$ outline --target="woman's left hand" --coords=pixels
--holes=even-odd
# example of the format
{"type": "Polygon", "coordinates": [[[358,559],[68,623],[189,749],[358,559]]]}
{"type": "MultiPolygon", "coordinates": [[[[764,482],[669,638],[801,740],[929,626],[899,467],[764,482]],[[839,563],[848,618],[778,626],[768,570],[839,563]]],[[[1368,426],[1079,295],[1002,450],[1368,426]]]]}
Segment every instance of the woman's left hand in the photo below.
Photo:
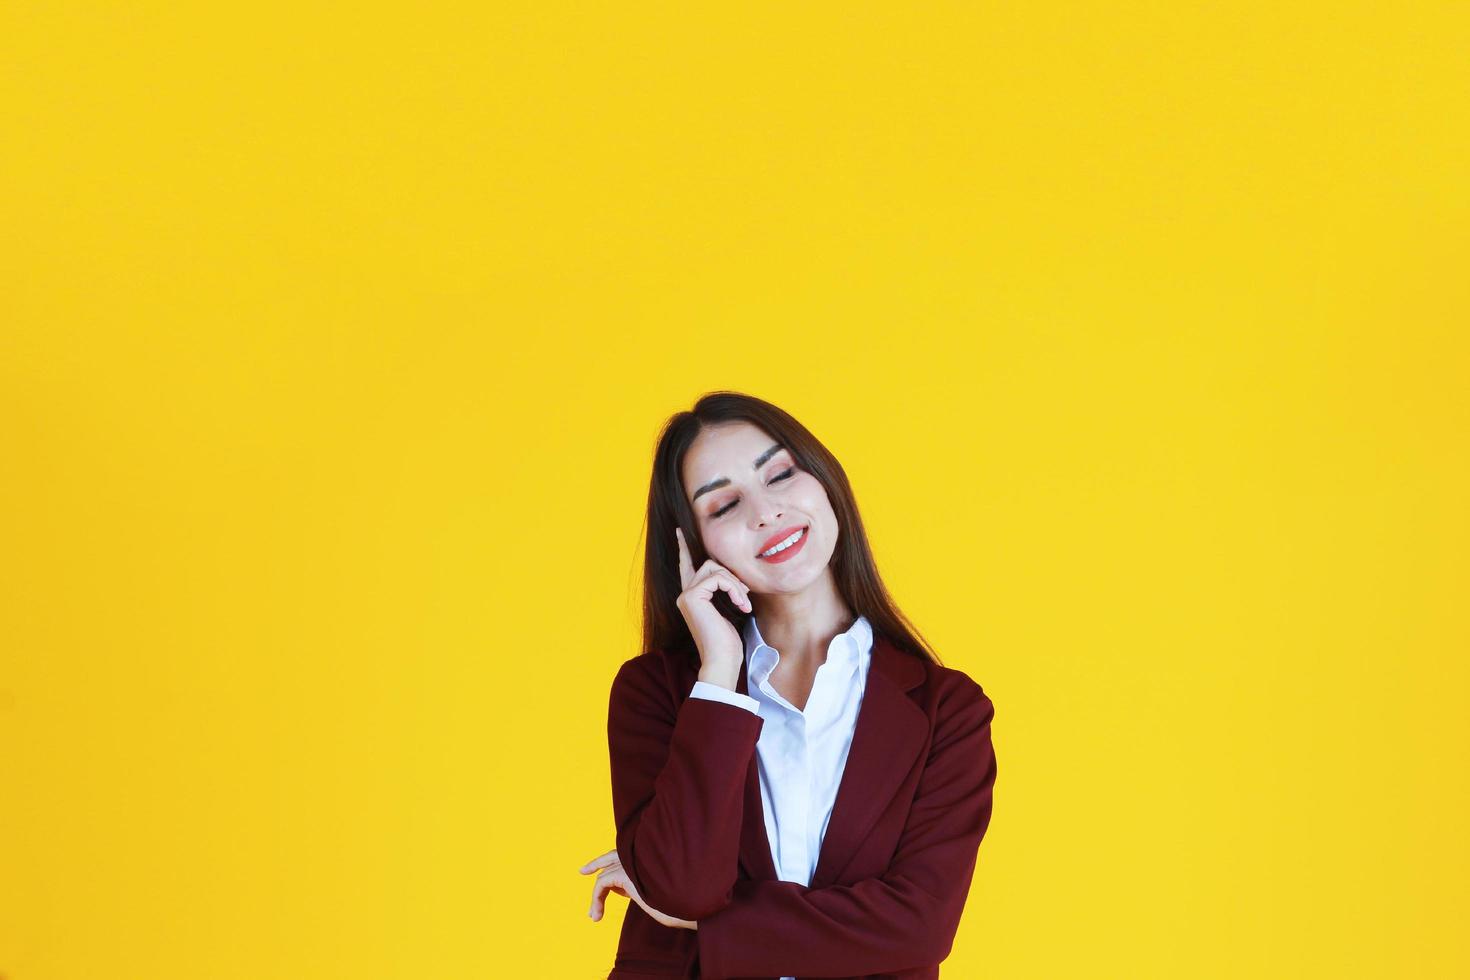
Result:
{"type": "Polygon", "coordinates": [[[618,892],[641,906],[652,918],[666,926],[694,930],[698,928],[698,922],[671,917],[650,907],[639,894],[622,866],[616,848],[590,861],[579,869],[584,875],[603,869],[596,879],[589,914],[594,921],[599,921],[603,915],[605,895],[610,891],[618,892]]]}

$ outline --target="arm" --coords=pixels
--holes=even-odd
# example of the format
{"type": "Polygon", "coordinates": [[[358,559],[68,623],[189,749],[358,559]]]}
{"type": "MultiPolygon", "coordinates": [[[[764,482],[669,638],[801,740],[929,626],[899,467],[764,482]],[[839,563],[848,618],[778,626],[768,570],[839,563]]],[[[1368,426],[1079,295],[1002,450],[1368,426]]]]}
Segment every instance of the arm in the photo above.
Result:
{"type": "Polygon", "coordinates": [[[696,920],[727,904],[736,876],[746,777],[763,722],[757,713],[713,698],[689,697],[672,709],[655,661],[637,657],[623,665],[613,682],[609,705],[608,728],[617,852],[621,863],[638,892],[651,907],[676,918],[696,920]]]}
{"type": "Polygon", "coordinates": [[[959,686],[940,707],[933,744],[893,860],[884,874],[852,884],[813,889],[794,882],[739,880],[728,905],[699,920],[697,934],[702,975],[709,978],[792,975],[849,976],[898,971],[941,962],[950,953],[976,865],[978,848],[990,821],[996,766],[991,737],[992,703],[977,683],[959,686]]]}

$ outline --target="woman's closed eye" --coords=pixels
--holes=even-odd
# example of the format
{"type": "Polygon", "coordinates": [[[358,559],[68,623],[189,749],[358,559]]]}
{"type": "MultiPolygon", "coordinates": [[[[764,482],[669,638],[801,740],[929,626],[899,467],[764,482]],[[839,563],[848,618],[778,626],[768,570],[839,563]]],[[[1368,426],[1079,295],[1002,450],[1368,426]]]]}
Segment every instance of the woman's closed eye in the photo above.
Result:
{"type": "MultiPolygon", "coordinates": [[[[794,466],[787,469],[772,479],[768,485],[787,479],[794,475],[795,471],[794,466]]],[[[713,518],[718,518],[734,507],[737,501],[731,501],[730,503],[709,515],[713,518]]]]}

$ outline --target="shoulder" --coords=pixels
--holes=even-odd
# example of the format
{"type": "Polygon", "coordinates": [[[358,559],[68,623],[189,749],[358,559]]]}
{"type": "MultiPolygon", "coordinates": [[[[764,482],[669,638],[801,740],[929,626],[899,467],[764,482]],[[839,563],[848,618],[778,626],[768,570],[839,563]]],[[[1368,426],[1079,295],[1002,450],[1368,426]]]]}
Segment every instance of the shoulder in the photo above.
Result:
{"type": "Polygon", "coordinates": [[[918,695],[919,706],[927,714],[930,727],[929,760],[932,765],[957,766],[966,773],[992,772],[994,768],[994,751],[992,740],[993,703],[984,688],[964,670],[924,660],[926,681],[910,694],[918,695]]]}
{"type": "Polygon", "coordinates": [[[987,722],[994,711],[993,703],[981,684],[963,669],[939,664],[928,660],[923,660],[925,696],[936,718],[957,714],[972,717],[983,717],[987,722]]]}

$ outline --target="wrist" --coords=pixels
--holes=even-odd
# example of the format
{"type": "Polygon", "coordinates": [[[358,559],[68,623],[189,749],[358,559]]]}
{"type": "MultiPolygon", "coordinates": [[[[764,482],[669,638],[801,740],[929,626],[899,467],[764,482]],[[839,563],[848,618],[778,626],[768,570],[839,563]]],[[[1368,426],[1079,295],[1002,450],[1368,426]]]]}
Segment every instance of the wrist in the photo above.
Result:
{"type": "Polygon", "coordinates": [[[739,662],[731,664],[716,664],[702,666],[697,676],[697,680],[716,685],[735,692],[738,683],[740,667],[739,662]]]}

